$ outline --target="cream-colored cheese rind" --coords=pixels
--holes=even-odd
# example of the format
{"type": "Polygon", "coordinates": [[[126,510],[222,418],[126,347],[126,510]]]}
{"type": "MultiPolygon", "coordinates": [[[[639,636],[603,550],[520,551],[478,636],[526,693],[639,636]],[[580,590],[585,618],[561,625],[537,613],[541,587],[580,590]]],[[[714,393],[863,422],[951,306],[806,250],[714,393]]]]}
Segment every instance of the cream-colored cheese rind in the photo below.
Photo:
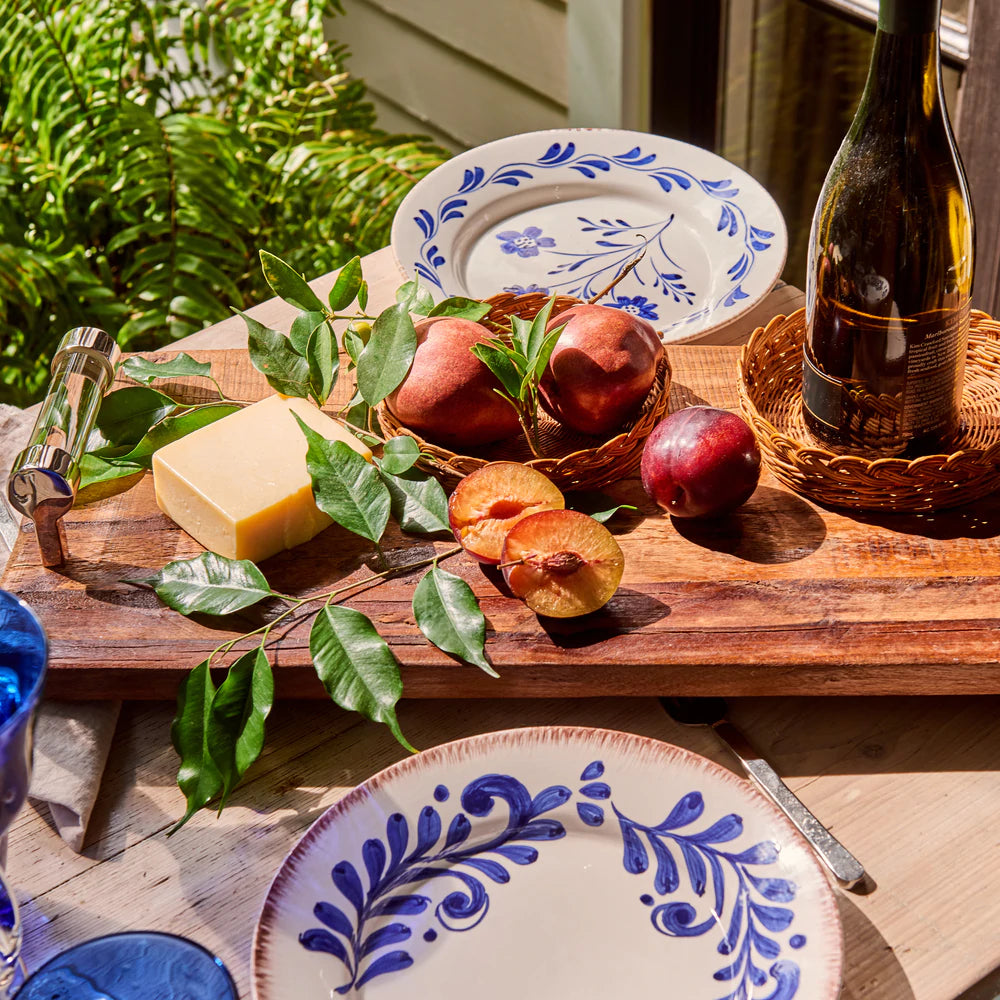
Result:
{"type": "Polygon", "coordinates": [[[371,452],[337,422],[304,399],[272,396],[228,416],[160,449],[153,457],[154,489],[159,508],[206,548],[230,558],[260,560],[309,540],[333,522],[315,506],[305,458],[308,444],[292,413],[327,439],[343,441],[370,461],[371,452]]]}
{"type": "Polygon", "coordinates": [[[154,492],[156,501],[161,510],[185,531],[212,551],[229,558],[245,558],[237,554],[236,525],[232,517],[216,504],[195,485],[185,479],[169,464],[163,460],[157,451],[153,457],[154,492]]]}
{"type": "Polygon", "coordinates": [[[311,490],[311,485],[298,490],[282,501],[242,520],[237,533],[236,558],[258,561],[277,552],[292,548],[309,540],[332,523],[332,519],[317,508],[311,490]]]}

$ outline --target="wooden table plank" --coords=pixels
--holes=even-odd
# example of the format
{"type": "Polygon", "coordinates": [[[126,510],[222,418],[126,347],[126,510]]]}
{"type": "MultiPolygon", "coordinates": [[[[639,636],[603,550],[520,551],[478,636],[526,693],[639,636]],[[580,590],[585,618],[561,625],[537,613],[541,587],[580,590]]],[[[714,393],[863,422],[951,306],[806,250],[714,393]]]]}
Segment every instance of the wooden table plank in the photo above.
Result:
{"type": "MultiPolygon", "coordinates": [[[[1000,692],[1000,495],[935,515],[875,515],[828,510],[799,497],[766,474],[753,498],[739,512],[718,521],[687,521],[662,515],[633,478],[608,487],[608,494],[640,509],[614,522],[627,562],[620,590],[604,609],[582,619],[542,620],[506,594],[499,574],[459,555],[446,563],[475,590],[489,622],[487,651],[503,676],[497,681],[458,663],[428,644],[416,626],[410,606],[416,572],[360,592],[345,602],[373,618],[400,661],[408,697],[503,697],[674,694],[892,694],[1000,692]]],[[[148,474],[127,489],[79,505],[65,518],[71,559],[58,571],[40,566],[31,523],[25,522],[1,584],[28,600],[41,617],[52,642],[50,689],[55,697],[170,698],[184,673],[221,643],[257,626],[278,607],[252,610],[224,621],[185,618],[161,606],[150,591],[121,581],[147,576],[170,560],[197,555],[202,548],[158,510],[148,474]]],[[[371,544],[334,526],[305,545],[263,563],[272,587],[299,596],[327,590],[378,571],[371,544]]],[[[669,349],[675,372],[670,408],[704,402],[734,408],[736,348],[680,345],[669,349]]],[[[326,697],[310,665],[307,622],[289,628],[276,646],[278,694],[283,697],[326,697]]],[[[211,362],[229,396],[258,399],[268,388],[241,351],[195,353],[211,362]]],[[[390,564],[403,565],[454,546],[403,535],[392,526],[382,544],[390,564]]]]}

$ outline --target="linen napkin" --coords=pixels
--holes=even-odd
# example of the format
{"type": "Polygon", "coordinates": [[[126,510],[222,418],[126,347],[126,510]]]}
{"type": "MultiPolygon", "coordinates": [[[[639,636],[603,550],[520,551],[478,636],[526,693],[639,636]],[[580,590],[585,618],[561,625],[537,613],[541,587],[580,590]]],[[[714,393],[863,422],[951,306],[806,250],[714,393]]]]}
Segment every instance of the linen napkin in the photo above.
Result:
{"type": "MultiPolygon", "coordinates": [[[[63,702],[43,699],[38,712],[34,749],[33,768],[29,797],[35,801],[47,803],[55,829],[72,850],[79,852],[82,848],[87,826],[99,792],[101,779],[112,741],[120,709],[120,701],[88,702],[63,702]]],[[[38,407],[23,410],[0,403],[0,555],[0,575],[8,560],[20,517],[11,513],[6,503],[6,486],[9,470],[32,430],[38,407]]]]}
{"type": "Polygon", "coordinates": [[[37,720],[32,775],[28,796],[35,801],[47,803],[55,829],[74,852],[82,850],[87,827],[97,796],[121,707],[121,701],[73,702],[46,700],[41,704],[37,720]]]}

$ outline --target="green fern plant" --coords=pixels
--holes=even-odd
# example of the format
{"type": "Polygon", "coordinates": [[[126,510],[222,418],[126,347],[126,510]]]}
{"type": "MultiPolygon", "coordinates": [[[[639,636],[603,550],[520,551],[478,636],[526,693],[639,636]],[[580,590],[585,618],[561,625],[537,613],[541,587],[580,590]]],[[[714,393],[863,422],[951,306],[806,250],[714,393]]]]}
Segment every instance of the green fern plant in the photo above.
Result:
{"type": "Polygon", "coordinates": [[[343,12],[338,0],[60,0],[0,0],[0,400],[25,405],[44,391],[50,353],[66,328],[97,324],[116,334],[124,349],[152,349],[199,329],[269,295],[257,265],[257,250],[266,244],[301,272],[321,273],[386,244],[394,211],[410,187],[449,154],[419,137],[389,135],[377,129],[364,84],[344,71],[345,48],[324,38],[326,20],[343,12]]]}

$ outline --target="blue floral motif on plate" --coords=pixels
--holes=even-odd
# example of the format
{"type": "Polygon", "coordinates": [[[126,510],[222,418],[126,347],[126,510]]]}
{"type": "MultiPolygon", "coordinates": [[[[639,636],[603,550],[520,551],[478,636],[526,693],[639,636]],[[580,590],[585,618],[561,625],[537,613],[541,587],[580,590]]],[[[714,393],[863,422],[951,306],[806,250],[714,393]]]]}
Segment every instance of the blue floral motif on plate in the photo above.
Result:
{"type": "MultiPolygon", "coordinates": [[[[487,915],[490,899],[484,879],[501,886],[511,881],[507,865],[532,865],[541,857],[534,843],[560,840],[567,834],[563,823],[553,816],[574,797],[564,785],[549,786],[533,796],[513,775],[487,774],[469,783],[460,795],[460,807],[445,829],[439,809],[427,804],[416,817],[414,844],[410,845],[410,824],[400,812],[388,816],[384,838],[366,839],[362,852],[368,887],[350,860],[341,860],[330,870],[337,901],[319,900],[312,910],[320,926],[303,931],[298,938],[305,950],[327,953],[344,965],[349,979],[335,991],[345,995],[379,975],[403,971],[415,962],[405,945],[419,927],[436,922],[445,931],[468,931],[478,926],[487,915]],[[497,799],[508,804],[508,820],[502,832],[485,840],[469,840],[476,819],[490,814],[497,799]],[[369,931],[368,924],[383,917],[395,918],[369,931]],[[431,887],[441,879],[449,885],[436,894],[431,887]]],[[[651,826],[626,817],[614,806],[611,787],[603,780],[604,762],[594,760],[582,770],[575,810],[586,826],[599,827],[605,820],[604,801],[613,811],[622,832],[624,870],[634,875],[646,874],[654,860],[653,895],[644,892],[639,899],[651,908],[651,925],[668,938],[717,934],[717,951],[726,959],[713,976],[731,989],[719,1000],[741,1000],[769,982],[775,987],[768,1000],[793,1000],[799,985],[799,967],[792,959],[780,959],[784,946],[799,949],[807,943],[803,937],[789,934],[794,918],[795,882],[760,871],[778,860],[777,845],[767,841],[727,851],[723,846],[737,840],[744,830],[741,816],[730,813],[700,829],[686,829],[702,820],[706,802],[699,791],[687,793],[661,822],[651,826]],[[727,898],[726,867],[736,877],[736,891],[727,898]],[[697,905],[711,889],[710,902],[700,920],[697,905]]],[[[435,941],[438,927],[426,926],[423,940],[435,941]]],[[[433,795],[441,803],[449,797],[441,785],[433,795]]]]}
{"type": "Polygon", "coordinates": [[[734,774],[676,747],[620,732],[553,727],[491,734],[445,745],[387,769],[351,793],[313,825],[279,871],[265,902],[254,943],[255,1000],[280,1000],[291,976],[301,1000],[343,995],[467,997],[500,998],[529,979],[540,994],[593,998],[610,996],[610,975],[626,995],[644,995],[667,975],[686,1000],[833,1000],[839,994],[842,941],[835,903],[819,864],[791,825],[734,774]]]}

